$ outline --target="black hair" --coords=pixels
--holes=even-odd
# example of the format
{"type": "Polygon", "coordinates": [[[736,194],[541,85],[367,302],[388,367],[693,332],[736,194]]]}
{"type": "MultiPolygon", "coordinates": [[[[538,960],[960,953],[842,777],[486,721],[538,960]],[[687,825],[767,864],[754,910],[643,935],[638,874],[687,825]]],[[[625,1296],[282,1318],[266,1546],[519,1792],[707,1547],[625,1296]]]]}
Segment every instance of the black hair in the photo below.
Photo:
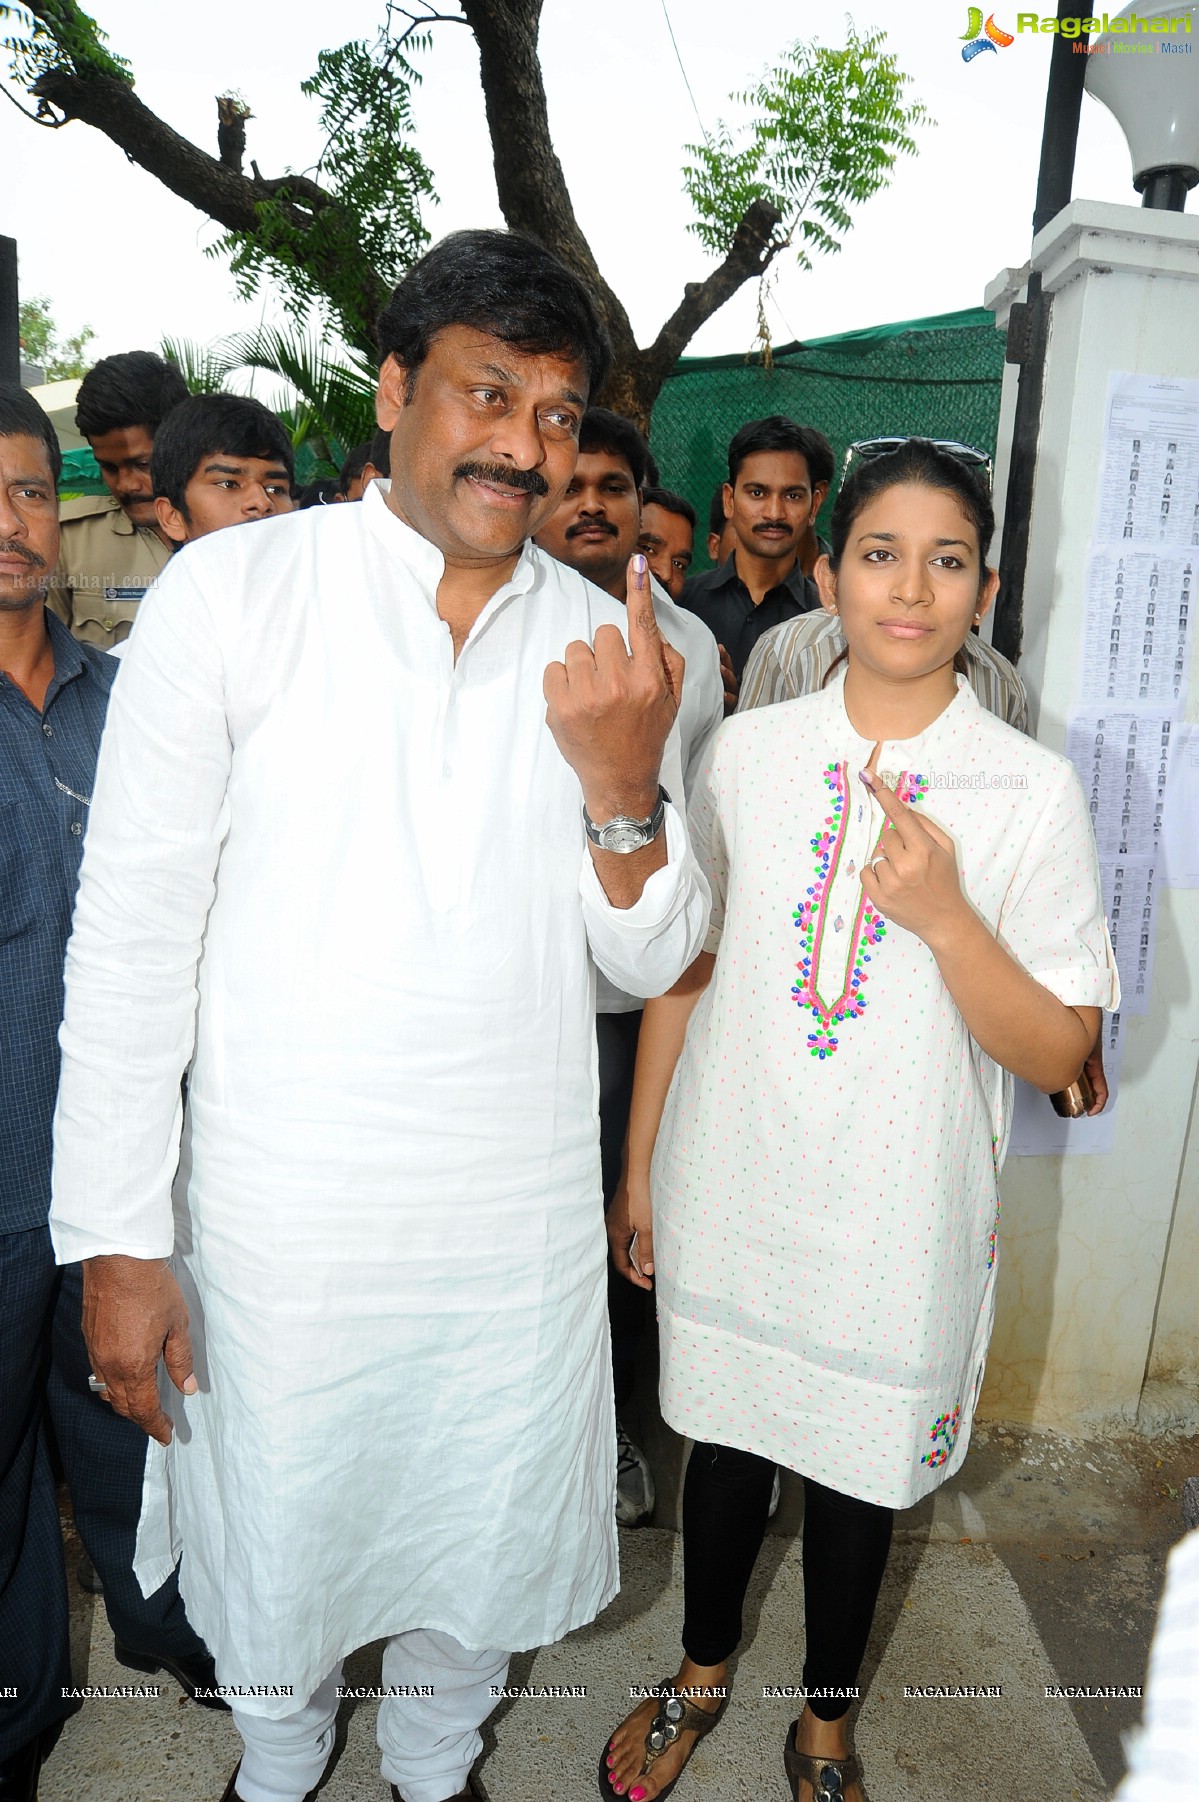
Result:
{"type": "Polygon", "coordinates": [[[79,386],[76,404],[76,425],[80,434],[89,440],[115,430],[143,426],[153,435],[167,414],[187,398],[189,391],[179,370],[152,351],[134,351],[103,358],[84,376],[79,386]]]}
{"type": "Polygon", "coordinates": [[[343,496],[347,495],[354,481],[361,478],[366,465],[371,459],[372,441],[365,441],[353,447],[347,452],[340,469],[339,482],[340,491],[343,496]]]}
{"type": "Polygon", "coordinates": [[[622,459],[628,464],[636,487],[640,492],[645,486],[649,457],[648,443],[634,422],[606,407],[589,407],[581,420],[579,431],[579,449],[581,454],[604,452],[622,459]]]}
{"type": "Polygon", "coordinates": [[[812,487],[823,486],[827,489],[831,488],[835,474],[836,460],[832,445],[825,435],[813,427],[800,428],[805,432],[809,442],[809,448],[806,455],[812,487]]]}
{"type": "Polygon", "coordinates": [[[286,431],[278,417],[257,401],[247,396],[221,393],[190,397],[165,417],[155,437],[151,465],[151,479],[155,495],[164,497],[188,520],[185,490],[203,459],[216,453],[280,461],[294,487],[294,450],[286,431]]]}
{"type": "Polygon", "coordinates": [[[920,485],[952,494],[977,532],[980,562],[980,591],[987,575],[986,561],[994,531],[994,512],[990,496],[971,468],[925,439],[910,438],[892,453],[858,462],[842,486],[831,515],[829,562],[834,572],[838,569],[854,520],[866,505],[882,492],[894,486],[906,484],[920,485]]]}
{"type": "Polygon", "coordinates": [[[716,485],[709,507],[708,526],[709,535],[720,535],[728,522],[724,510],[723,482],[716,485]]]}
{"type": "MultiPolygon", "coordinates": [[[[831,516],[829,564],[834,573],[838,570],[855,518],[874,498],[894,485],[920,485],[952,494],[976,530],[980,555],[979,594],[987,580],[987,557],[994,531],[994,512],[989,494],[971,468],[927,440],[912,438],[888,454],[858,462],[841,487],[831,516]]],[[[957,674],[967,675],[968,665],[960,647],[952,661],[957,674]]],[[[844,649],[833,661],[824,678],[825,684],[848,653],[844,649]]]]}
{"type": "Polygon", "coordinates": [[[685,518],[694,532],[697,522],[696,510],[686,498],[668,489],[655,485],[646,487],[642,493],[642,505],[656,505],[667,511],[685,518]]]}
{"type": "Polygon", "coordinates": [[[27,436],[42,441],[53,480],[56,486],[62,470],[62,455],[56,431],[49,417],[36,400],[24,389],[14,384],[0,384],[0,438],[27,436]]]}
{"type": "Polygon", "coordinates": [[[835,463],[831,447],[822,435],[786,416],[777,414],[747,422],[735,434],[728,447],[728,482],[734,486],[741,467],[750,456],[766,452],[790,452],[804,457],[811,485],[815,487],[817,480],[817,466],[826,467],[830,483],[835,463]]]}
{"type": "Polygon", "coordinates": [[[380,429],[371,440],[368,449],[367,461],[384,477],[390,478],[391,436],[389,432],[380,429]]]}
{"type": "Polygon", "coordinates": [[[599,393],[610,367],[611,353],[606,331],[585,286],[555,255],[525,233],[500,230],[465,230],[444,237],[406,272],[379,316],[377,326],[379,361],[393,355],[408,373],[408,392],[437,332],[457,323],[484,332],[530,355],[569,355],[586,364],[589,396],[599,393]]]}
{"type": "Polygon", "coordinates": [[[298,510],[305,510],[311,507],[334,503],[341,492],[338,480],[330,477],[316,479],[300,489],[296,505],[298,510]]]}

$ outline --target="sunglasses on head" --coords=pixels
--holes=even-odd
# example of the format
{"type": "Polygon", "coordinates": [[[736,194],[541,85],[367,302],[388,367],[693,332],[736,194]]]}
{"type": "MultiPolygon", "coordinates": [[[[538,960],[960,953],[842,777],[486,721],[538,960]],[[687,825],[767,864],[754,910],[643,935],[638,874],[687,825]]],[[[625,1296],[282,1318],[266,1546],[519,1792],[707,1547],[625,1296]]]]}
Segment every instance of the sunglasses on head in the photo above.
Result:
{"type": "MultiPolygon", "coordinates": [[[[895,452],[918,435],[909,435],[877,437],[853,442],[848,448],[843,473],[843,480],[851,472],[857,461],[869,461],[895,452]]],[[[938,450],[971,468],[985,483],[989,492],[992,485],[992,459],[988,453],[957,441],[931,439],[931,443],[938,450]]]]}

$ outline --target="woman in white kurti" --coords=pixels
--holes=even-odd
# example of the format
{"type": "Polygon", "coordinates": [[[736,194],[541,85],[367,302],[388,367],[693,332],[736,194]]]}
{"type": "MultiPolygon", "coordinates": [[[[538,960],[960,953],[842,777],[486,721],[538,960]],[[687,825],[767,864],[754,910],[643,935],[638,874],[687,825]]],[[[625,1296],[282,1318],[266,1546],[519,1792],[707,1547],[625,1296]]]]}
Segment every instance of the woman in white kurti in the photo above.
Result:
{"type": "Polygon", "coordinates": [[[1007,1144],[1014,1070],[1049,1092],[1073,1081],[1095,1037],[1099,1009],[1116,1001],[1090,822],[1072,766],[983,710],[953,664],[966,632],[990,602],[996,579],[985,570],[991,505],[964,469],[928,446],[911,445],[851,478],[838,502],[822,593],[842,617],[849,657],[818,695],[739,715],[719,733],[691,803],[692,840],[714,894],[707,949],[673,994],[647,1009],[631,1127],[628,1186],[611,1226],[618,1263],[657,1269],[664,1418],[695,1441],[684,1498],[686,1599],[678,1698],[658,1722],[651,1702],[628,1719],[605,1753],[607,1783],[636,1802],[662,1794],[713,1717],[710,1697],[741,1634],[741,1604],[765,1526],[775,1463],[805,1477],[806,1711],[788,1741],[787,1773],[798,1798],[861,1796],[844,1728],[888,1551],[892,1509],[909,1506],[957,1470],[965,1454],[991,1327],[997,1261],[998,1173],[1007,1144]]]}

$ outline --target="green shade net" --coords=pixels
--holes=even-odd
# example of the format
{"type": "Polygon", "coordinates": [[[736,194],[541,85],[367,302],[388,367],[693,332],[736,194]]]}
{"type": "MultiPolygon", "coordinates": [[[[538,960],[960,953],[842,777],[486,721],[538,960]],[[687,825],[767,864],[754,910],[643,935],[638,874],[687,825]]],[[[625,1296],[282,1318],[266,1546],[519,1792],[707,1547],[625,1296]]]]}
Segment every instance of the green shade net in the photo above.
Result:
{"type": "MultiPolygon", "coordinates": [[[[62,473],[58,485],[60,497],[65,498],[75,496],[108,493],[91,450],[87,447],[64,452],[62,473]]],[[[338,461],[337,467],[324,461],[310,443],[303,444],[295,451],[295,477],[297,486],[302,487],[319,476],[335,474],[346,452],[333,440],[329,448],[338,461]]]]}
{"type": "MultiPolygon", "coordinates": [[[[839,473],[851,442],[876,436],[913,435],[960,441],[995,455],[1005,341],[989,309],[977,308],[786,345],[773,352],[771,366],[739,356],[681,359],[660,393],[652,418],[651,443],[664,485],[685,495],[698,510],[697,568],[707,567],[706,546],[708,510],[714,486],[727,478],[727,446],[734,433],[748,420],[779,412],[820,430],[832,443],[839,473]]],[[[822,530],[835,495],[835,485],[819,521],[822,530]]]]}
{"type": "Polygon", "coordinates": [[[91,449],[87,447],[64,452],[62,472],[58,484],[60,496],[65,497],[92,494],[104,494],[108,492],[102,479],[91,449]]]}

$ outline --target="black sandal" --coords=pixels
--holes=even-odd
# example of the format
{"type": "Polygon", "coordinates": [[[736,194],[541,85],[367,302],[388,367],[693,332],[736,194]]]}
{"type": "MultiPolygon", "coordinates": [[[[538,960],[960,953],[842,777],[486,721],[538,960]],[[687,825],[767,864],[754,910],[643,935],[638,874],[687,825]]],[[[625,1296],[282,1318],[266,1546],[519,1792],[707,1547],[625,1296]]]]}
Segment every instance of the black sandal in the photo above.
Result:
{"type": "MultiPolygon", "coordinates": [[[[659,1794],[659,1802],[666,1802],[686,1768],[692,1754],[704,1736],[712,1731],[724,1713],[728,1700],[727,1692],[714,1710],[701,1709],[675,1688],[674,1678],[665,1678],[656,1687],[661,1702],[645,1736],[645,1752],[640,1772],[625,1789],[624,1796],[646,1776],[654,1762],[687,1731],[694,1731],[696,1737],[678,1774],[659,1794]]],[[[608,1753],[611,1745],[607,1742],[601,1754],[599,1769],[600,1794],[611,1801],[617,1794],[609,1782],[608,1753]]]]}
{"type": "Polygon", "coordinates": [[[791,1724],[784,1752],[785,1771],[790,1784],[793,1802],[798,1802],[800,1780],[808,1782],[812,1786],[814,1802],[844,1802],[844,1789],[847,1784],[863,1785],[862,1769],[858,1757],[851,1753],[842,1758],[816,1757],[799,1751],[796,1742],[798,1724],[798,1719],[791,1724]]]}

